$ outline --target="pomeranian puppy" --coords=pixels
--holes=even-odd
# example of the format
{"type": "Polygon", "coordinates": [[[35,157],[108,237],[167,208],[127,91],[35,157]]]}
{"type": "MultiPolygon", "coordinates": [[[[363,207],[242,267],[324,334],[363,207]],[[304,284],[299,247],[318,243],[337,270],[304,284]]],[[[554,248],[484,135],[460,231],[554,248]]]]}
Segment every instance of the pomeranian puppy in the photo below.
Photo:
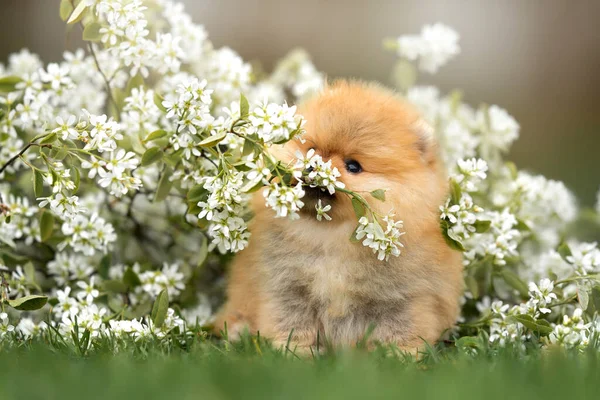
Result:
{"type": "Polygon", "coordinates": [[[317,96],[300,106],[299,112],[306,119],[304,143],[294,140],[271,150],[282,161],[295,161],[297,149],[304,153],[312,148],[326,160],[330,159],[341,173],[340,180],[350,189],[363,195],[373,209],[383,215],[393,210],[396,219],[404,221],[403,251],[400,256],[381,262],[367,246],[348,240],[358,223],[349,197],[339,192],[331,195],[319,189],[307,188],[300,220],[274,218],[273,210],[266,208],[263,194],[258,192],[253,200],[254,219],[249,226],[252,236],[248,247],[237,256],[232,265],[227,292],[228,300],[215,321],[215,331],[223,330],[226,322],[228,337],[235,338],[245,329],[272,339],[277,344],[285,344],[292,331],[292,348],[305,349],[316,345],[318,337],[335,346],[357,344],[370,329],[369,342],[392,343],[413,353],[427,342],[433,344],[456,321],[459,311],[459,299],[463,286],[461,254],[448,247],[440,231],[439,206],[445,201],[448,191],[447,178],[438,154],[432,130],[415,110],[395,94],[375,84],[341,80],[328,86],[317,96]],[[320,198],[323,206],[331,205],[331,221],[317,221],[315,206],[320,198]],[[377,189],[386,189],[386,202],[372,198],[368,193],[377,189]]]}

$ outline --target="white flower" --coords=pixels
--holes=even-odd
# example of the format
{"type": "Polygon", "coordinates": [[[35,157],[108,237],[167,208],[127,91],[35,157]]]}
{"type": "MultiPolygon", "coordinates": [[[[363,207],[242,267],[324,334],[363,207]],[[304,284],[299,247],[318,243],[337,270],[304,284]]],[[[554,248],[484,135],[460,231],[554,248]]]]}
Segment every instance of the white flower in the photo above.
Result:
{"type": "Polygon", "coordinates": [[[103,162],[103,168],[97,168],[99,176],[98,184],[102,187],[108,188],[111,194],[117,197],[120,197],[126,194],[131,190],[138,190],[142,184],[140,179],[131,175],[129,170],[133,170],[138,167],[139,162],[134,152],[127,152],[123,149],[111,153],[111,159],[107,162],[103,162]]]}
{"type": "Polygon", "coordinates": [[[287,104],[281,105],[265,101],[261,106],[254,109],[248,117],[253,129],[250,133],[255,133],[267,143],[281,143],[290,139],[294,133],[302,127],[302,122],[300,118],[296,116],[296,106],[289,107],[287,104]]]}
{"type": "Polygon", "coordinates": [[[0,316],[0,341],[5,338],[6,335],[15,330],[14,326],[9,323],[8,317],[7,313],[1,311],[0,316]]]}
{"type": "Polygon", "coordinates": [[[64,220],[69,219],[80,213],[87,211],[86,209],[79,204],[79,196],[73,196],[65,197],[62,193],[58,193],[52,196],[43,198],[39,198],[36,200],[40,200],[40,207],[44,207],[49,204],[51,210],[55,215],[64,220]]]}
{"type": "Polygon", "coordinates": [[[491,105],[487,110],[483,109],[478,112],[476,117],[480,128],[482,132],[481,149],[482,155],[487,159],[491,158],[493,153],[497,151],[504,152],[508,151],[510,146],[519,136],[520,126],[513,117],[509,115],[507,111],[495,105],[491,105]]]}
{"type": "Polygon", "coordinates": [[[552,311],[547,307],[553,302],[551,301],[557,300],[557,295],[551,291],[555,290],[554,289],[554,283],[549,279],[545,278],[540,281],[539,286],[532,282],[529,283],[529,293],[531,300],[536,306],[540,312],[546,314],[552,311]]]}
{"type": "Polygon", "coordinates": [[[424,71],[431,73],[437,72],[437,70],[460,52],[460,48],[458,44],[459,36],[457,32],[450,28],[440,23],[430,25],[425,25],[422,29],[420,35],[405,35],[398,38],[397,45],[398,55],[412,61],[419,59],[419,68],[424,71]]]}
{"type": "Polygon", "coordinates": [[[27,339],[35,337],[41,334],[45,330],[47,329],[47,324],[43,321],[38,324],[35,324],[32,319],[28,318],[22,318],[19,322],[16,327],[16,331],[21,334],[23,338],[27,339]]]}
{"type": "Polygon", "coordinates": [[[473,158],[468,160],[461,159],[457,161],[458,170],[458,174],[452,176],[457,183],[461,184],[462,189],[471,192],[476,190],[475,183],[480,180],[484,180],[487,176],[486,171],[488,170],[488,166],[485,160],[473,158]]]}
{"type": "Polygon", "coordinates": [[[378,259],[388,261],[390,255],[398,257],[401,253],[400,247],[404,247],[399,238],[406,233],[401,231],[403,225],[403,221],[393,221],[393,215],[387,215],[381,219],[386,225],[385,232],[379,222],[371,221],[364,216],[359,219],[359,223],[355,232],[355,238],[363,243],[363,245],[372,249],[373,253],[377,254],[378,259]]]}
{"type": "Polygon", "coordinates": [[[56,117],[56,122],[58,127],[51,131],[61,135],[62,140],[71,139],[78,139],[78,131],[74,127],[77,118],[73,115],[71,115],[66,122],[60,116],[56,117]]]}
{"type": "Polygon", "coordinates": [[[292,220],[300,218],[298,211],[305,205],[300,199],[304,197],[305,192],[300,181],[295,187],[291,187],[272,182],[263,193],[266,200],[266,206],[276,211],[276,217],[288,217],[292,220]]]}
{"type": "Polygon", "coordinates": [[[85,299],[88,303],[92,303],[99,295],[99,291],[95,288],[94,283],[95,278],[93,275],[90,279],[89,283],[83,281],[79,281],[75,284],[82,290],[77,293],[77,298],[80,302],[85,299]]]}
{"type": "Polygon", "coordinates": [[[327,205],[323,207],[321,199],[319,199],[317,205],[316,203],[315,208],[317,213],[316,218],[319,222],[320,221],[324,218],[329,222],[332,218],[326,213],[331,210],[331,205],[327,205]]]}
{"type": "Polygon", "coordinates": [[[69,76],[70,71],[68,66],[64,65],[60,65],[55,63],[52,63],[48,65],[46,70],[40,69],[40,76],[43,82],[50,83],[52,89],[56,91],[63,87],[67,87],[73,84],[72,80],[69,76]]]}
{"type": "Polygon", "coordinates": [[[343,188],[346,186],[336,179],[342,175],[337,168],[332,166],[331,160],[324,162],[320,155],[316,154],[314,150],[310,149],[305,156],[297,150],[296,154],[297,160],[293,168],[295,170],[294,175],[297,179],[303,181],[313,188],[318,187],[325,189],[331,194],[335,193],[336,188],[343,188]]]}
{"type": "Polygon", "coordinates": [[[600,249],[598,249],[596,242],[588,243],[585,242],[581,243],[572,242],[568,244],[571,251],[571,255],[567,256],[566,260],[574,267],[575,271],[578,275],[587,275],[587,274],[600,272],[600,249]]]}
{"type": "Polygon", "coordinates": [[[72,218],[65,221],[62,225],[62,232],[66,237],[64,241],[59,245],[59,249],[63,249],[68,245],[72,247],[74,251],[83,253],[88,256],[94,255],[98,251],[106,253],[111,245],[116,241],[116,237],[113,226],[100,217],[96,214],[92,214],[91,217],[79,214],[72,218]]]}

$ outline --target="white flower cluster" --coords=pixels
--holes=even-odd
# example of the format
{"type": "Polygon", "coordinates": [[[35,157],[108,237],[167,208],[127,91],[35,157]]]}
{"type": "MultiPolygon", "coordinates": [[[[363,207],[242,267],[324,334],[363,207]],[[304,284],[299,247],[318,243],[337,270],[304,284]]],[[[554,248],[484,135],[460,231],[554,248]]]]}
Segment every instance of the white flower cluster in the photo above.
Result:
{"type": "MultiPolygon", "coordinates": [[[[191,135],[197,135],[203,132],[208,125],[213,122],[214,118],[210,114],[210,106],[212,102],[211,96],[212,90],[206,89],[207,81],[193,78],[191,80],[183,82],[178,86],[176,98],[168,98],[161,103],[167,110],[166,118],[170,118],[177,117],[178,128],[177,131],[184,135],[186,141],[192,142],[191,135]]],[[[180,140],[178,137],[171,140],[180,140]]]]}
{"type": "Polygon", "coordinates": [[[295,134],[295,132],[299,132],[304,122],[300,116],[296,115],[296,106],[288,106],[287,104],[279,105],[265,101],[260,107],[256,107],[248,116],[251,126],[245,129],[246,133],[251,134],[255,134],[266,143],[283,143],[291,139],[295,134]]]}
{"type": "Polygon", "coordinates": [[[154,335],[159,338],[165,338],[169,332],[175,329],[179,329],[180,333],[186,331],[186,325],[184,320],[176,314],[174,309],[169,308],[162,326],[158,329],[154,328],[151,320],[138,319],[126,320],[110,320],[108,328],[106,328],[106,334],[110,333],[119,336],[128,336],[133,338],[137,341],[150,338],[154,335]]]}
{"type": "Polygon", "coordinates": [[[75,281],[82,281],[86,279],[94,273],[94,269],[91,264],[89,257],[86,257],[80,254],[72,254],[65,252],[58,252],[54,259],[48,263],[48,272],[56,282],[57,286],[61,287],[66,286],[75,281]]]}
{"type": "Polygon", "coordinates": [[[503,347],[508,343],[513,343],[522,344],[528,336],[527,328],[520,322],[515,317],[527,317],[534,321],[538,319],[541,314],[549,314],[551,311],[548,307],[557,301],[557,295],[553,293],[554,285],[552,281],[548,279],[542,279],[538,285],[532,282],[529,285],[529,294],[530,298],[527,302],[511,307],[501,301],[494,301],[491,306],[490,342],[497,343],[503,347]]]}
{"type": "MultiPolygon", "coordinates": [[[[167,291],[170,299],[176,299],[184,289],[186,280],[185,274],[181,272],[181,266],[179,262],[170,264],[165,261],[161,270],[146,270],[142,271],[141,267],[137,262],[131,266],[132,272],[136,274],[140,281],[140,285],[135,287],[133,291],[129,293],[129,301],[134,305],[146,303],[151,301],[159,295],[163,289],[167,291]]],[[[117,264],[110,267],[108,274],[111,280],[122,280],[126,271],[129,267],[122,264],[117,264]]]]}
{"type": "Polygon", "coordinates": [[[489,211],[483,213],[483,218],[490,221],[490,228],[487,232],[471,237],[466,243],[466,247],[470,250],[465,253],[466,260],[473,260],[484,257],[490,256],[495,264],[501,266],[507,264],[507,259],[518,255],[517,248],[522,237],[521,233],[517,228],[518,222],[514,215],[507,209],[500,211],[489,211]]]}
{"type": "Polygon", "coordinates": [[[0,343],[8,335],[15,330],[14,326],[9,323],[8,317],[7,313],[3,312],[1,313],[0,314],[0,343]]]}
{"type": "Polygon", "coordinates": [[[519,171],[515,180],[507,181],[501,181],[496,184],[491,196],[496,207],[509,207],[519,219],[526,223],[529,228],[534,229],[542,241],[549,247],[554,247],[558,245],[560,238],[560,230],[564,225],[573,221],[579,212],[575,197],[562,182],[550,180],[540,175],[535,176],[525,172],[519,171]]]}
{"type": "Polygon", "coordinates": [[[24,239],[25,243],[29,245],[35,241],[40,242],[40,235],[38,218],[35,218],[39,208],[30,205],[28,198],[24,197],[19,197],[9,193],[5,188],[0,187],[0,200],[5,208],[4,213],[0,212],[0,244],[3,243],[12,247],[16,247],[15,240],[24,239]],[[10,217],[10,223],[6,222],[8,217],[10,217]]]}
{"type": "Polygon", "coordinates": [[[488,107],[481,107],[477,110],[460,101],[460,96],[454,92],[445,97],[441,97],[438,89],[430,86],[416,86],[408,89],[406,96],[408,100],[419,108],[424,114],[426,120],[434,126],[443,150],[443,155],[448,167],[452,169],[458,160],[470,158],[480,155],[493,169],[499,169],[502,165],[501,155],[509,150],[511,144],[518,138],[520,128],[512,116],[505,110],[495,105],[488,107]]]}
{"type": "MultiPolygon", "coordinates": [[[[137,340],[151,337],[155,335],[159,338],[163,338],[172,330],[178,327],[181,331],[185,331],[185,323],[180,317],[176,315],[173,309],[169,308],[163,325],[158,329],[154,329],[150,320],[139,319],[123,320],[114,320],[104,321],[109,311],[104,307],[90,302],[91,295],[80,296],[81,292],[77,293],[77,297],[71,297],[71,288],[66,286],[65,290],[57,290],[58,303],[53,309],[53,313],[60,322],[56,324],[59,331],[68,337],[78,331],[80,340],[87,330],[92,339],[105,336],[111,336],[115,337],[128,336],[137,340]]],[[[45,327],[31,330],[31,334],[40,334],[45,327]]]]}
{"type": "Polygon", "coordinates": [[[474,203],[472,196],[468,192],[474,192],[478,190],[482,180],[486,179],[487,163],[483,160],[474,158],[466,160],[458,160],[457,165],[457,172],[451,176],[450,182],[458,186],[454,190],[460,191],[458,200],[453,196],[446,201],[445,205],[439,207],[441,212],[440,218],[450,224],[447,231],[448,236],[457,242],[462,243],[473,236],[476,231],[476,225],[479,220],[482,220],[477,216],[483,214],[483,209],[474,203]]]}
{"type": "Polygon", "coordinates": [[[208,233],[212,239],[211,248],[217,247],[220,252],[225,253],[229,251],[234,252],[243,250],[247,245],[250,234],[247,230],[246,222],[240,216],[244,208],[244,200],[242,191],[243,179],[243,173],[237,173],[221,177],[212,177],[206,179],[203,186],[209,193],[208,200],[198,202],[198,205],[202,210],[198,216],[200,219],[204,218],[210,222],[208,233]]]}
{"type": "Polygon", "coordinates": [[[209,87],[214,90],[216,103],[222,105],[228,105],[239,98],[240,94],[246,92],[250,86],[251,66],[247,63],[234,51],[227,47],[210,52],[202,63],[196,64],[194,72],[199,76],[204,77],[209,83],[209,87]]]}
{"type": "Polygon", "coordinates": [[[363,216],[359,220],[359,224],[356,230],[355,235],[356,240],[362,241],[363,245],[372,249],[373,253],[377,254],[377,259],[388,261],[390,255],[397,257],[401,254],[401,248],[405,246],[400,242],[400,237],[406,233],[401,230],[403,226],[403,221],[393,221],[394,214],[383,216],[382,221],[386,224],[385,231],[378,222],[372,221],[363,216]]]}
{"type": "Polygon", "coordinates": [[[583,350],[589,345],[589,340],[592,333],[594,330],[591,323],[585,323],[583,317],[583,310],[580,308],[576,308],[570,317],[564,314],[561,323],[555,325],[553,331],[549,336],[549,342],[556,345],[560,345],[569,349],[573,348],[583,350]]]}
{"type": "Polygon", "coordinates": [[[312,188],[322,188],[322,190],[327,190],[329,194],[334,194],[337,188],[345,188],[344,183],[337,180],[341,175],[338,169],[332,166],[331,160],[325,162],[320,155],[316,154],[315,149],[310,149],[305,155],[298,151],[296,153],[297,160],[293,167],[295,170],[294,174],[295,178],[303,182],[312,188]]]}
{"type": "Polygon", "coordinates": [[[144,12],[147,8],[140,0],[113,0],[109,1],[100,1],[94,8],[95,13],[101,22],[101,27],[99,28],[100,40],[107,48],[111,56],[121,62],[124,66],[129,67],[132,76],[138,73],[146,77],[149,75],[149,68],[156,69],[158,73],[178,72],[181,65],[181,61],[184,57],[184,53],[180,45],[181,37],[175,37],[170,33],[156,33],[156,40],[149,39],[150,32],[144,12]]]}
{"type": "Polygon", "coordinates": [[[300,218],[298,212],[305,204],[300,200],[306,194],[302,187],[302,183],[300,182],[295,186],[291,187],[278,184],[274,182],[269,185],[266,190],[262,191],[266,201],[266,206],[276,211],[276,217],[288,217],[292,220],[300,218]]]}
{"type": "Polygon", "coordinates": [[[397,40],[397,47],[398,55],[412,61],[419,60],[419,68],[424,71],[431,73],[437,72],[437,70],[460,52],[460,48],[458,44],[459,37],[458,33],[451,28],[440,23],[430,25],[425,25],[422,29],[420,35],[406,35],[400,36],[397,40]]]}
{"type": "Polygon", "coordinates": [[[79,252],[87,256],[91,256],[98,252],[107,253],[112,245],[117,239],[113,226],[104,219],[96,214],[89,216],[80,214],[70,219],[64,221],[61,228],[63,233],[66,237],[64,241],[59,244],[58,248],[61,250],[70,245],[74,252],[79,252]]]}
{"type": "Polygon", "coordinates": [[[600,249],[598,249],[598,244],[594,242],[595,243],[570,243],[569,247],[571,254],[566,257],[566,261],[571,264],[576,274],[582,276],[594,273],[600,273],[600,249]]]}
{"type": "Polygon", "coordinates": [[[490,321],[490,331],[489,342],[497,344],[501,347],[505,347],[508,344],[512,344],[516,343],[521,344],[525,341],[527,337],[525,333],[526,331],[525,327],[520,322],[515,322],[509,318],[511,313],[514,313],[515,308],[509,310],[509,305],[505,304],[501,301],[494,301],[491,306],[492,318],[490,321]]]}
{"type": "MultiPolygon", "coordinates": [[[[281,88],[290,90],[294,97],[301,101],[315,94],[324,86],[325,80],[325,76],[316,69],[309,56],[303,49],[297,49],[292,51],[278,63],[270,78],[266,81],[262,88],[266,86],[272,90],[281,92],[281,88]]],[[[278,97],[269,96],[270,101],[274,101],[278,97]]],[[[278,96],[283,99],[283,93],[278,93],[278,96]]]]}

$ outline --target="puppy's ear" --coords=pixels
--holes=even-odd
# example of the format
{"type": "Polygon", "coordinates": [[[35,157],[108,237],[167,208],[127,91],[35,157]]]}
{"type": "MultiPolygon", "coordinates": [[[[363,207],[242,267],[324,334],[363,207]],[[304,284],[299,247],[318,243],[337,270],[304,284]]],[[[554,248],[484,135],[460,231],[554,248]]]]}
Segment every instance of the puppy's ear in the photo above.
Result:
{"type": "Polygon", "coordinates": [[[436,159],[437,147],[437,143],[435,139],[435,133],[433,127],[427,122],[424,119],[420,118],[412,124],[412,129],[417,135],[418,139],[416,143],[417,148],[421,154],[423,160],[428,164],[433,163],[436,159]]]}

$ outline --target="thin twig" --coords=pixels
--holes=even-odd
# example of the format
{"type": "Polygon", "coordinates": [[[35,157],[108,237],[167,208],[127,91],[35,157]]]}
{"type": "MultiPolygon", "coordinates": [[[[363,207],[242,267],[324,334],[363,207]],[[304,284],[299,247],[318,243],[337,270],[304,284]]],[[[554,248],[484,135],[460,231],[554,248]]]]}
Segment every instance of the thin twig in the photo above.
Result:
{"type": "Polygon", "coordinates": [[[97,69],[101,75],[105,83],[109,99],[113,104],[114,105],[116,110],[118,110],[118,107],[116,102],[113,96],[112,91],[110,86],[110,82],[106,75],[104,73],[101,68],[94,49],[91,43],[88,43],[88,48],[93,59],[97,69]]]}
{"type": "Polygon", "coordinates": [[[9,159],[5,164],[0,167],[0,174],[2,174],[5,170],[9,166],[26,152],[30,147],[34,145],[34,143],[30,142],[14,156],[9,159]]]}

